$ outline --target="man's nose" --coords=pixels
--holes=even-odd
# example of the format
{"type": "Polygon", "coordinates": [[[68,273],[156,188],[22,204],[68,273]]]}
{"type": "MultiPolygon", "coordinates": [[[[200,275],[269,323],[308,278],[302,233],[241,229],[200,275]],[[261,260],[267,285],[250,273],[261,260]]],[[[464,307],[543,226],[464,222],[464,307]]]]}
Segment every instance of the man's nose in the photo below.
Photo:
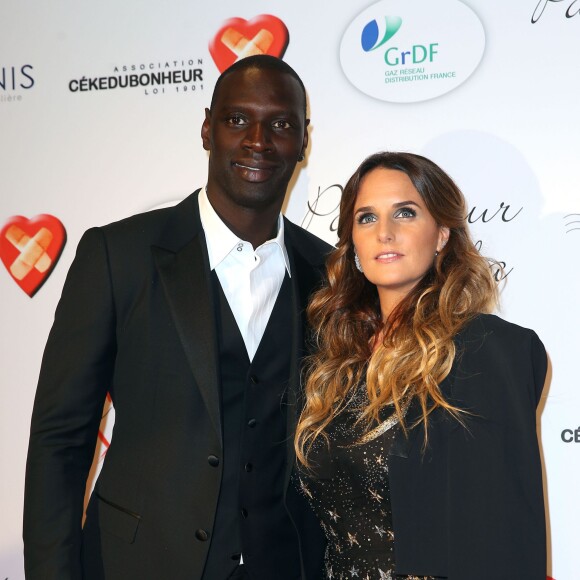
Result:
{"type": "Polygon", "coordinates": [[[245,136],[244,143],[245,146],[259,151],[271,149],[272,145],[270,131],[269,127],[263,123],[256,122],[249,125],[248,130],[245,136]]]}

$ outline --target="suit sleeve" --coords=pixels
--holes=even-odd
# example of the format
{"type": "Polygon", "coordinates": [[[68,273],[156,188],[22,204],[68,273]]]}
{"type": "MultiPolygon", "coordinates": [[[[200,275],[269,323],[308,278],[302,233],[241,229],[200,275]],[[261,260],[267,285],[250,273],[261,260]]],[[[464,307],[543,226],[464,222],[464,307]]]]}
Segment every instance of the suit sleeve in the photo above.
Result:
{"type": "Polygon", "coordinates": [[[93,229],[86,232],[79,244],[76,256],[69,271],[44,353],[32,417],[26,472],[23,533],[26,579],[31,580],[76,580],[81,578],[81,529],[86,480],[91,466],[105,397],[110,384],[115,358],[115,318],[107,251],[102,230],[93,229]]]}
{"type": "Polygon", "coordinates": [[[474,341],[462,361],[463,380],[456,378],[456,384],[472,412],[467,421],[468,429],[455,429],[450,440],[451,469],[449,484],[451,491],[451,530],[453,557],[450,563],[449,576],[477,580],[487,578],[525,578],[529,580],[540,580],[546,576],[546,543],[541,463],[536,431],[536,412],[545,380],[547,365],[546,350],[535,332],[512,325],[492,321],[482,334],[483,342],[474,341]]]}
{"type": "Polygon", "coordinates": [[[535,390],[534,391],[536,408],[539,403],[546,379],[547,371],[547,354],[543,344],[535,332],[532,332],[531,347],[531,359],[535,390]]]}

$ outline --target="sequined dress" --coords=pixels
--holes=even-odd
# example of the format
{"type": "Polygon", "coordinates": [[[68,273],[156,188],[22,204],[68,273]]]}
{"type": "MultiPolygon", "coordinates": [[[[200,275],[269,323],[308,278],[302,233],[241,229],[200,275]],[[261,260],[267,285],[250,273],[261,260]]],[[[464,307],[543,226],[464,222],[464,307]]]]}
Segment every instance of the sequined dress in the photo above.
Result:
{"type": "Polygon", "coordinates": [[[432,577],[395,576],[394,541],[388,471],[388,452],[399,426],[393,407],[386,407],[379,425],[366,434],[363,423],[355,424],[361,410],[368,402],[365,385],[359,387],[343,412],[335,419],[327,430],[329,445],[319,438],[309,456],[312,464],[311,470],[300,469],[297,478],[301,491],[307,498],[319,518],[328,541],[325,559],[327,579],[332,580],[427,580],[432,577]]]}

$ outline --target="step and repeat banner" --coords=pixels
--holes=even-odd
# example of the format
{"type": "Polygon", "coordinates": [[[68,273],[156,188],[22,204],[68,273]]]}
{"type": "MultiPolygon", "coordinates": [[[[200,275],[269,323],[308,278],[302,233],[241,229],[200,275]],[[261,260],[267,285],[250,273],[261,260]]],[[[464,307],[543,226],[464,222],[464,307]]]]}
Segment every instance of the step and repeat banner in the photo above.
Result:
{"type": "MultiPolygon", "coordinates": [[[[338,203],[343,185],[364,156],[380,150],[405,150],[429,156],[451,174],[467,196],[473,235],[482,252],[499,260],[504,268],[495,275],[503,287],[501,316],[537,331],[546,345],[551,363],[551,378],[538,418],[545,473],[550,559],[548,574],[557,580],[580,579],[578,482],[580,478],[580,398],[578,361],[580,354],[580,125],[580,0],[397,0],[333,2],[281,1],[214,2],[129,0],[79,4],[68,1],[1,0],[0,13],[0,239],[1,394],[0,417],[0,579],[23,579],[21,525],[25,461],[31,411],[42,353],[68,267],[84,229],[176,202],[206,182],[207,155],[201,144],[200,129],[218,74],[236,60],[250,54],[267,53],[282,57],[300,73],[309,94],[310,144],[285,206],[286,216],[328,241],[334,243],[338,203]]],[[[114,409],[107,403],[95,456],[94,473],[98,471],[113,432],[114,409]]]]}

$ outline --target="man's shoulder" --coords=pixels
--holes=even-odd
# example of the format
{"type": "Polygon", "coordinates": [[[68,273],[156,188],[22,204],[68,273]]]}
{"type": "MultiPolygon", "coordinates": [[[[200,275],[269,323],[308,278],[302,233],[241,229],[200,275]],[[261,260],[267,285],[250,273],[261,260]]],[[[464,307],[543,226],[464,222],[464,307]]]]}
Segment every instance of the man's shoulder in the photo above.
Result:
{"type": "Polygon", "coordinates": [[[131,233],[137,234],[157,229],[164,226],[175,215],[181,213],[188,213],[194,209],[197,196],[195,191],[177,204],[170,206],[146,211],[129,216],[102,226],[101,229],[107,234],[115,235],[131,233]]]}
{"type": "Polygon", "coordinates": [[[131,236],[145,233],[158,228],[166,222],[174,207],[151,210],[129,216],[107,224],[100,227],[106,237],[113,236],[131,236]]]}

